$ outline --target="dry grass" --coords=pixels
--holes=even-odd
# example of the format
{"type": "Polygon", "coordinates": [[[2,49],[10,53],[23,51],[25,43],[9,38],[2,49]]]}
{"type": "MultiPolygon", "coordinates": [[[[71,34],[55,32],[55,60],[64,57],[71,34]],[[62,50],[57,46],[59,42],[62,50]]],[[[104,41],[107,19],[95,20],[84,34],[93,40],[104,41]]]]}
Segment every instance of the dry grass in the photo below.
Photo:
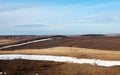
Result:
{"type": "Polygon", "coordinates": [[[39,54],[47,55],[51,55],[66,56],[70,56],[80,58],[94,58],[108,60],[120,60],[119,56],[120,58],[120,51],[112,51],[104,50],[90,49],[81,48],[69,47],[52,47],[54,48],[40,49],[23,49],[11,51],[4,50],[6,51],[0,51],[0,54],[36,54],[40,55],[39,54]]]}
{"type": "Polygon", "coordinates": [[[0,71],[8,73],[6,74],[9,75],[35,75],[37,73],[39,75],[120,75],[120,67],[118,66],[111,67],[107,68],[108,67],[102,67],[93,65],[83,64],[79,65],[81,64],[64,63],[52,62],[48,61],[50,62],[46,61],[37,61],[21,60],[12,60],[10,61],[0,61],[0,71]]]}
{"type": "Polygon", "coordinates": [[[18,41],[17,39],[0,39],[0,45],[5,44],[7,44],[12,43],[18,41]]]}

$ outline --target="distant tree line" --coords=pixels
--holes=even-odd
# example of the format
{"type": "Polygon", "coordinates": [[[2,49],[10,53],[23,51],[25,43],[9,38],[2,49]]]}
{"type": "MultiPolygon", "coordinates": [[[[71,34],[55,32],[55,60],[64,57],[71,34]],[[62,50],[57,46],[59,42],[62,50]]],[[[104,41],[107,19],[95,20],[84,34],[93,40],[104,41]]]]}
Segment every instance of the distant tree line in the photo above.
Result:
{"type": "Polygon", "coordinates": [[[85,35],[80,35],[83,36],[106,36],[102,34],[83,34],[85,35]]]}
{"type": "Polygon", "coordinates": [[[0,35],[0,39],[19,39],[20,38],[21,39],[27,37],[35,37],[35,35],[0,35]]]}
{"type": "Polygon", "coordinates": [[[62,38],[67,36],[59,35],[0,35],[0,39],[16,39],[29,38],[40,39],[44,38],[42,39],[47,38],[62,38]]]}

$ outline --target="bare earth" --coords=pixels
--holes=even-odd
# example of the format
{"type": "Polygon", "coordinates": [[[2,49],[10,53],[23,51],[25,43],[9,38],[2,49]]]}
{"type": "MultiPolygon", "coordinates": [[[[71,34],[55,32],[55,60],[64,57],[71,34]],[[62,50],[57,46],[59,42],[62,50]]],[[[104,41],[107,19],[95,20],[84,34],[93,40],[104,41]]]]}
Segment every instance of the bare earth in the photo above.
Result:
{"type": "Polygon", "coordinates": [[[109,67],[110,68],[98,66],[85,64],[80,64],[82,65],[78,64],[64,63],[63,63],[43,61],[37,61],[21,60],[16,60],[6,61],[2,60],[4,61],[0,61],[0,71],[3,72],[7,73],[7,75],[120,75],[120,68],[119,66],[109,67]]]}

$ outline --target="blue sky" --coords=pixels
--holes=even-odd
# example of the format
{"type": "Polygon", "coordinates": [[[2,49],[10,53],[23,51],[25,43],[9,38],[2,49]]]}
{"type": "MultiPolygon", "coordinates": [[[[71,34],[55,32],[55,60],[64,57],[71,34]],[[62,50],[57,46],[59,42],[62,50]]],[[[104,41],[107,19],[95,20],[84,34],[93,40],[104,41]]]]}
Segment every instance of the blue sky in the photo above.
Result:
{"type": "Polygon", "coordinates": [[[0,35],[17,35],[26,35],[24,34],[38,35],[43,34],[41,35],[52,34],[69,34],[67,35],[74,34],[113,34],[120,33],[120,0],[0,0],[0,35]]]}

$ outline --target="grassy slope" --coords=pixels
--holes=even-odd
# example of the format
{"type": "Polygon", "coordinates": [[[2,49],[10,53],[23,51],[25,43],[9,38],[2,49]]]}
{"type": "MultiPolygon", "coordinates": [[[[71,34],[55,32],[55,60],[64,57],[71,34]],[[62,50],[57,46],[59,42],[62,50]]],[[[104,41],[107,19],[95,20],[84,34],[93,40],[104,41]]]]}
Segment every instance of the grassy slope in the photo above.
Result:
{"type": "Polygon", "coordinates": [[[112,51],[104,50],[90,49],[81,48],[69,47],[52,47],[54,48],[40,49],[24,49],[12,51],[5,51],[7,50],[3,51],[0,51],[0,54],[36,54],[51,55],[65,56],[69,56],[81,58],[95,58],[100,59],[115,60],[120,60],[119,56],[120,58],[120,51],[112,51]]]}

